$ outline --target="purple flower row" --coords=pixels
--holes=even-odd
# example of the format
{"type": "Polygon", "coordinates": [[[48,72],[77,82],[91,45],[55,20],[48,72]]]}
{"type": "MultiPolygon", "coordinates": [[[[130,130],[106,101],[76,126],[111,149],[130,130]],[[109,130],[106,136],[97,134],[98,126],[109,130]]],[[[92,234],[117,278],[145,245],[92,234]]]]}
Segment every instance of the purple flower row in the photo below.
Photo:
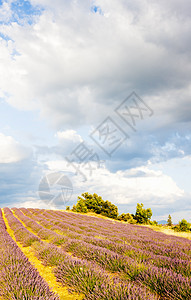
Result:
{"type": "MultiPolygon", "coordinates": [[[[52,211],[47,212],[44,210],[30,209],[37,215],[41,214],[41,218],[45,213],[52,216],[52,222],[54,222],[57,215],[57,226],[61,219],[65,226],[67,225],[70,231],[75,229],[69,226],[68,221],[70,218],[72,226],[76,221],[76,225],[82,228],[81,224],[84,217],[86,220],[83,227],[88,229],[81,233],[87,236],[100,236],[107,239],[109,239],[113,242],[130,244],[138,249],[141,248],[147,250],[156,254],[168,256],[176,258],[189,259],[191,258],[191,241],[181,238],[173,236],[168,236],[162,233],[156,232],[151,229],[146,227],[128,224],[125,224],[117,222],[113,222],[109,220],[103,220],[98,218],[90,217],[82,215],[77,215],[73,213],[58,212],[52,211]],[[89,229],[92,228],[92,224],[97,226],[97,230],[89,229]]],[[[79,228],[75,231],[79,233],[79,228]]]]}
{"type": "Polygon", "coordinates": [[[17,241],[22,243],[24,247],[25,246],[30,246],[33,242],[38,241],[40,241],[40,239],[33,234],[24,227],[21,222],[18,221],[18,220],[13,214],[9,208],[4,208],[4,212],[7,219],[9,225],[12,230],[13,230],[17,241]]]}
{"type": "MultiPolygon", "coordinates": [[[[105,248],[116,252],[116,253],[131,257],[132,258],[139,263],[142,262],[149,262],[158,267],[164,267],[169,268],[173,271],[180,273],[186,276],[191,276],[190,260],[183,252],[183,259],[176,258],[163,255],[155,254],[147,249],[143,249],[134,247],[135,246],[114,242],[115,241],[110,241],[103,239],[99,239],[76,233],[76,235],[74,232],[70,233],[66,230],[65,235],[74,239],[80,239],[81,241],[85,241],[91,244],[105,248]]],[[[58,220],[56,225],[61,229],[62,225],[58,220]]],[[[61,241],[64,243],[68,240],[65,236],[65,240],[61,241]]],[[[155,244],[155,246],[151,245],[154,248],[158,247],[155,244]]],[[[77,246],[80,241],[76,241],[77,246]]],[[[167,249],[162,249],[163,251],[167,249]]],[[[51,228],[54,229],[54,226],[51,228]]]]}
{"type": "Polygon", "coordinates": [[[20,249],[17,245],[12,239],[6,230],[6,226],[2,217],[2,212],[0,208],[0,246],[1,244],[0,253],[0,296],[2,299],[17,300],[23,299],[28,300],[59,300],[59,297],[54,294],[50,289],[48,285],[44,280],[39,274],[37,270],[31,265],[27,258],[20,249]]]}
{"type": "Polygon", "coordinates": [[[45,244],[37,245],[36,243],[35,247],[38,257],[41,260],[48,265],[55,266],[54,272],[57,279],[61,283],[70,287],[72,291],[79,292],[85,295],[85,299],[99,299],[103,299],[107,300],[112,299],[120,300],[124,299],[135,300],[156,300],[159,298],[147,290],[149,289],[143,287],[138,287],[132,283],[124,282],[117,278],[111,278],[105,271],[105,270],[94,263],[90,263],[85,260],[80,259],[72,257],[66,253],[61,249],[55,246],[49,244],[45,244]]]}
{"type": "MultiPolygon", "coordinates": [[[[152,237],[146,239],[146,234],[142,235],[142,238],[138,245],[140,246],[139,253],[146,255],[149,260],[143,264],[137,264],[131,259],[125,258],[116,253],[117,243],[115,243],[115,252],[112,253],[111,251],[85,243],[81,240],[79,241],[74,239],[65,244],[65,250],[70,251],[76,255],[86,259],[95,261],[105,268],[114,271],[122,271],[138,281],[143,282],[161,295],[175,299],[188,299],[191,297],[190,290],[191,281],[186,276],[190,274],[190,260],[185,261],[190,255],[188,246],[191,244],[183,239],[171,239],[169,243],[172,247],[172,241],[175,248],[172,252],[169,246],[167,248],[167,239],[165,243],[159,239],[159,243],[156,241],[158,233],[153,234],[153,231],[147,230],[152,233],[152,237]],[[185,260],[174,258],[175,254],[181,249],[182,250],[181,255],[185,260]],[[161,252],[168,257],[160,256],[161,252]],[[156,252],[159,255],[152,255],[156,252]],[[185,277],[180,274],[181,272],[185,275],[185,277]],[[146,246],[145,248],[143,242],[145,242],[146,246]],[[144,248],[146,250],[141,253],[144,248]],[[150,250],[154,248],[153,252],[150,250]]],[[[132,249],[132,245],[123,244],[125,251],[132,250],[136,253],[136,248],[132,249]]],[[[133,234],[128,231],[129,241],[138,241],[134,237],[134,229],[133,234]]],[[[97,239],[97,244],[100,242],[104,248],[108,242],[104,240],[97,239]]],[[[88,241],[88,237],[86,237],[87,241],[96,244],[95,238],[93,238],[88,241]]],[[[137,232],[139,229],[139,225],[134,228],[137,232]]],[[[125,236],[124,230],[121,236],[125,236]]],[[[121,240],[120,239],[115,239],[116,242],[121,240]]],[[[118,244],[119,245],[122,249],[122,244],[118,244]]],[[[141,226],[140,231],[143,231],[141,226]]],[[[130,227],[134,227],[132,224],[130,227]]],[[[80,235],[84,237],[86,235],[80,235]]],[[[135,258],[139,258],[139,254],[138,256],[135,258]]],[[[138,246],[137,251],[138,253],[138,246]]]]}
{"type": "MultiPolygon", "coordinates": [[[[109,280],[103,269],[94,264],[83,261],[79,259],[75,259],[66,254],[63,250],[53,245],[41,242],[33,245],[36,250],[38,254],[38,258],[43,261],[47,264],[52,265],[56,265],[55,274],[58,280],[64,284],[71,286],[71,289],[86,294],[85,299],[109,299],[106,297],[110,297],[112,299],[127,299],[158,299],[154,296],[145,288],[137,288],[135,285],[127,283],[118,283],[119,289],[121,292],[116,293],[115,289],[113,285],[109,284],[109,280]],[[101,284],[104,290],[100,291],[98,288],[101,284]],[[78,267],[76,272],[76,263],[78,267]]],[[[16,215],[19,215],[24,220],[26,216],[22,216],[17,209],[14,209],[16,215]]]]}
{"type": "MultiPolygon", "coordinates": [[[[39,238],[43,240],[49,240],[53,243],[58,244],[62,243],[65,239],[64,236],[62,236],[49,229],[44,228],[43,226],[37,223],[37,222],[26,216],[18,209],[17,208],[13,208],[13,210],[16,216],[29,228],[38,235],[39,238]]],[[[56,226],[54,229],[58,229],[56,226]]],[[[15,221],[19,222],[18,219],[15,221]]]]}

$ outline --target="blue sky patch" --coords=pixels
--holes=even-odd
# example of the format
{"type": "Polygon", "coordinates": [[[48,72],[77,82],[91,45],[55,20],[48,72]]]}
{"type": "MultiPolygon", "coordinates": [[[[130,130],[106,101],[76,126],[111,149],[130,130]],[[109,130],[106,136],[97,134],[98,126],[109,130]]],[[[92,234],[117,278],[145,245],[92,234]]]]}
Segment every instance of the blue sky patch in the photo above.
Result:
{"type": "MultiPolygon", "coordinates": [[[[28,1],[22,0],[18,0],[16,1],[11,3],[11,7],[12,15],[10,19],[7,22],[3,21],[0,20],[0,24],[8,24],[12,22],[16,22],[21,25],[24,21],[25,22],[31,25],[32,24],[34,23],[34,17],[37,16],[41,15],[43,8],[39,6],[32,6],[30,2],[28,1]]],[[[0,1],[0,5],[4,4],[2,3],[4,2],[0,1]]]]}
{"type": "Polygon", "coordinates": [[[14,21],[19,22],[19,20],[27,20],[27,23],[32,24],[33,22],[33,17],[36,16],[41,15],[42,9],[43,8],[37,7],[32,6],[30,2],[29,1],[19,0],[15,2],[14,1],[11,5],[11,8],[14,13],[14,21]]]}
{"type": "Polygon", "coordinates": [[[0,33],[0,38],[5,39],[3,40],[8,41],[12,39],[7,35],[4,35],[1,31],[0,33]]]}
{"type": "Polygon", "coordinates": [[[101,7],[94,5],[91,7],[91,11],[94,13],[100,13],[98,14],[103,15],[103,11],[102,11],[101,7]]]}
{"type": "Polygon", "coordinates": [[[11,6],[12,10],[17,14],[19,18],[23,18],[28,15],[40,15],[41,13],[41,9],[38,7],[33,7],[29,1],[19,0],[17,1],[12,3],[11,6]]]}

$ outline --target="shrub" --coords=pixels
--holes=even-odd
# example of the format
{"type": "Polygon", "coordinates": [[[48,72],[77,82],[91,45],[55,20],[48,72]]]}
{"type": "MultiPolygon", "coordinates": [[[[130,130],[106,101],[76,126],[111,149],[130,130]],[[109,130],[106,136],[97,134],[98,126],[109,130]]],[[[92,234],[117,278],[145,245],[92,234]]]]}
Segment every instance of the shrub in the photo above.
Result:
{"type": "Polygon", "coordinates": [[[155,220],[149,222],[151,223],[149,224],[153,225],[158,226],[158,222],[155,220]]]}
{"type": "Polygon", "coordinates": [[[174,227],[174,230],[179,231],[183,231],[187,232],[190,231],[190,225],[191,227],[190,223],[189,223],[184,219],[182,219],[179,223],[179,224],[174,227]]]}
{"type": "Polygon", "coordinates": [[[134,220],[132,215],[129,213],[122,213],[119,217],[118,215],[118,220],[128,222],[130,222],[134,220]]]}
{"type": "Polygon", "coordinates": [[[72,210],[74,212],[76,212],[76,206],[74,204],[72,210]]]}

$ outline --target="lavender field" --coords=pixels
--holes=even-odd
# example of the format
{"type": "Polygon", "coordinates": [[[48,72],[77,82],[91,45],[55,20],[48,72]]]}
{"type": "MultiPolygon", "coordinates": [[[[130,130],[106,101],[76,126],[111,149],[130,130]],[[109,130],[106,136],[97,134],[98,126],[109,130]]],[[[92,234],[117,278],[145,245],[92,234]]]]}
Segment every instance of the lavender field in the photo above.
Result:
{"type": "Polygon", "coordinates": [[[179,237],[166,235],[146,227],[122,223],[111,220],[68,212],[48,210],[17,208],[5,208],[0,211],[0,298],[9,300],[16,299],[48,300],[59,299],[95,299],[122,300],[128,299],[133,300],[178,299],[191,299],[191,241],[179,237]],[[40,272],[40,267],[29,259],[30,253],[33,253],[33,259],[43,265],[45,269],[51,271],[53,277],[59,286],[58,290],[53,281],[47,282],[45,273],[40,272]],[[63,295],[62,287],[67,292],[63,295]]]}

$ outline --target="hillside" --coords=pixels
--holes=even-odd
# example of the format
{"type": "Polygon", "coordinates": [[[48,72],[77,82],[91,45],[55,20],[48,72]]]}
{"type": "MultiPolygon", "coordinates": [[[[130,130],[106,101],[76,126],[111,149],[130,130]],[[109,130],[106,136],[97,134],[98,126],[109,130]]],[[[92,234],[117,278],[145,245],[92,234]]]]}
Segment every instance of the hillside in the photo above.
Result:
{"type": "Polygon", "coordinates": [[[157,232],[147,226],[141,226],[128,224],[102,217],[98,217],[93,214],[86,215],[63,211],[17,208],[0,210],[0,273],[0,299],[56,300],[61,299],[118,299],[122,300],[129,299],[147,300],[152,299],[191,299],[191,287],[190,283],[191,273],[190,263],[191,257],[191,241],[180,237],[165,234],[161,232],[157,232]]]}

